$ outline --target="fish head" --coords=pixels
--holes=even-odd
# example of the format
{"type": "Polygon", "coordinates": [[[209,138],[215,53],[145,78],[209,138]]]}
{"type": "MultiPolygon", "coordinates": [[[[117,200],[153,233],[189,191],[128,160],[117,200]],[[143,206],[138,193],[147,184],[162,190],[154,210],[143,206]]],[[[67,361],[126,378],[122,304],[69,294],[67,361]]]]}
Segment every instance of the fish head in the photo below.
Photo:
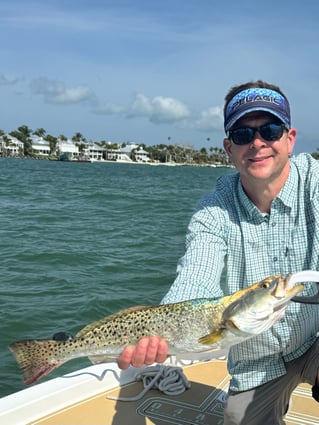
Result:
{"type": "Polygon", "coordinates": [[[224,309],[223,318],[226,327],[234,333],[239,335],[243,334],[256,335],[268,329],[284,315],[287,306],[292,298],[303,290],[304,286],[302,283],[292,283],[291,276],[273,275],[247,288],[245,288],[226,298],[226,303],[229,305],[224,309]]]}

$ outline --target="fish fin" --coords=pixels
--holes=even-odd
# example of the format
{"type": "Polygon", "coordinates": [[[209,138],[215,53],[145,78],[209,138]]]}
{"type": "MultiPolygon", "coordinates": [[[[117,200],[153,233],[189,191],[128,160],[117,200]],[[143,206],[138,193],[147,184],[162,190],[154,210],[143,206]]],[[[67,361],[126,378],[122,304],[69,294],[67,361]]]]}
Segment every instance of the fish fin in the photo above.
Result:
{"type": "Polygon", "coordinates": [[[104,318],[89,324],[83,328],[76,334],[76,338],[82,337],[83,336],[88,332],[94,330],[95,328],[107,323],[110,321],[114,320],[118,317],[123,317],[123,315],[136,311],[141,311],[145,309],[146,308],[150,308],[150,306],[135,306],[124,309],[123,309],[115,313],[105,317],[104,318]]]}
{"type": "Polygon", "coordinates": [[[57,360],[54,356],[54,351],[52,348],[60,342],[52,340],[25,340],[12,343],[9,347],[22,371],[24,383],[28,385],[33,383],[45,376],[64,363],[67,360],[57,360]]]}
{"type": "Polygon", "coordinates": [[[216,343],[220,341],[223,337],[223,335],[225,331],[225,329],[217,329],[209,334],[202,337],[198,340],[199,343],[207,345],[211,345],[216,343]]]}
{"type": "Polygon", "coordinates": [[[90,361],[94,364],[107,363],[115,360],[118,356],[110,356],[102,355],[99,355],[95,356],[90,356],[88,357],[90,361]]]}

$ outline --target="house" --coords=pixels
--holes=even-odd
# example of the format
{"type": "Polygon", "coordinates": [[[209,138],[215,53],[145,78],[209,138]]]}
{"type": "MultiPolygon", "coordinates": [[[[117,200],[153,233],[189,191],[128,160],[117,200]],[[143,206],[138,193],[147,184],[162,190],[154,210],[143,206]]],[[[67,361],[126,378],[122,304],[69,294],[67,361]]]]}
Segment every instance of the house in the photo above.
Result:
{"type": "Polygon", "coordinates": [[[31,136],[32,146],[33,153],[40,156],[49,156],[50,154],[50,147],[48,141],[46,141],[43,137],[35,136],[31,136]]]}
{"type": "Polygon", "coordinates": [[[93,142],[87,142],[83,144],[85,145],[85,146],[83,150],[83,156],[91,160],[103,160],[105,157],[105,153],[106,149],[105,148],[100,146],[93,142]]]}
{"type": "Polygon", "coordinates": [[[70,139],[64,140],[58,139],[57,145],[56,146],[56,150],[59,155],[66,155],[70,160],[78,158],[79,154],[79,147],[73,141],[69,140],[70,139]]]}
{"type": "Polygon", "coordinates": [[[129,152],[127,151],[119,145],[118,144],[116,149],[114,146],[114,144],[108,143],[113,146],[109,148],[106,148],[106,160],[116,161],[121,162],[132,162],[132,160],[130,157],[130,150],[129,152]]]}
{"type": "Polygon", "coordinates": [[[23,142],[22,142],[16,138],[8,134],[7,134],[0,136],[0,156],[4,157],[23,156],[24,152],[24,146],[23,142]]]}
{"type": "Polygon", "coordinates": [[[143,147],[139,147],[138,150],[135,151],[135,158],[137,162],[149,162],[151,161],[149,157],[149,153],[142,148],[143,147]]]}
{"type": "Polygon", "coordinates": [[[120,148],[120,152],[128,157],[131,161],[142,162],[150,162],[150,159],[148,155],[148,152],[143,149],[140,145],[132,143],[129,143],[125,145],[126,146],[120,148]]]}

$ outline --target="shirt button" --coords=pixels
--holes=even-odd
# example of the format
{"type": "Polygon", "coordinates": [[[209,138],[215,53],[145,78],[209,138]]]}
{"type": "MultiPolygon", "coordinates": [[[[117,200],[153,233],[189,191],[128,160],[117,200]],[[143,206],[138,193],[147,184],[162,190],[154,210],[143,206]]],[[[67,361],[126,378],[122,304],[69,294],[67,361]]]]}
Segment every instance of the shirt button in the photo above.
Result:
{"type": "Polygon", "coordinates": [[[272,227],[275,227],[277,223],[276,222],[272,222],[272,227]]]}
{"type": "Polygon", "coordinates": [[[278,261],[278,257],[273,257],[273,261],[275,262],[278,261]]]}

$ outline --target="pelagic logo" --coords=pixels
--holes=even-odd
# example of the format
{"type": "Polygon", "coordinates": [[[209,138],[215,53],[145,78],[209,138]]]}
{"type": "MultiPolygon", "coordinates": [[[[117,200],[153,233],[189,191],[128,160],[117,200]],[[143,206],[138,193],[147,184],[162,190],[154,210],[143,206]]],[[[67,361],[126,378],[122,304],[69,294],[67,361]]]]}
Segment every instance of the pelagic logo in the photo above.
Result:
{"type": "Polygon", "coordinates": [[[256,95],[250,94],[248,95],[243,97],[235,102],[232,106],[232,110],[233,110],[244,104],[256,102],[260,101],[261,102],[267,102],[272,103],[278,106],[281,104],[280,99],[277,98],[272,96],[266,95],[256,95]]]}

